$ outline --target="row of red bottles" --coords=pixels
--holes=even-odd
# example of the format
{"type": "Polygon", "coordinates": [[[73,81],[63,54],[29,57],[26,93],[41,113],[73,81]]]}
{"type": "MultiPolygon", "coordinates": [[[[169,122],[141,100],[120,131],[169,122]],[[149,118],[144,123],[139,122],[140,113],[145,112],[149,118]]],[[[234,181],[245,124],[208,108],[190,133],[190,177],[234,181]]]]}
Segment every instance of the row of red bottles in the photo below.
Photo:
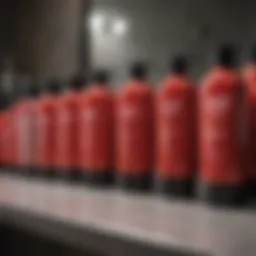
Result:
{"type": "Polygon", "coordinates": [[[113,142],[114,116],[113,105],[114,103],[112,94],[107,88],[108,79],[107,74],[102,71],[95,75],[93,83],[88,90],[84,91],[85,81],[81,79],[75,79],[72,83],[70,91],[61,95],[55,105],[56,116],[55,121],[55,130],[56,134],[53,135],[54,139],[52,141],[56,145],[56,149],[52,148],[56,152],[52,154],[56,161],[54,164],[58,169],[54,173],[63,173],[65,175],[69,175],[74,178],[84,178],[93,182],[106,183],[110,183],[113,176],[113,142]]]}
{"type": "Polygon", "coordinates": [[[32,89],[30,97],[20,100],[5,112],[1,113],[0,127],[1,131],[0,146],[1,160],[4,165],[12,166],[24,171],[29,171],[33,174],[48,174],[87,180],[91,182],[110,184],[115,176],[123,187],[149,189],[155,180],[157,189],[171,195],[188,196],[192,194],[195,180],[199,181],[199,196],[209,201],[223,204],[239,202],[244,193],[246,181],[255,180],[253,154],[256,141],[251,140],[250,153],[249,155],[246,138],[247,133],[245,114],[249,113],[251,139],[256,133],[254,126],[256,115],[254,84],[256,71],[253,66],[245,80],[248,85],[247,99],[243,92],[245,88],[235,68],[234,52],[231,47],[226,46],[221,48],[218,54],[217,64],[204,78],[198,93],[187,74],[188,65],[184,58],[178,57],[170,65],[170,74],[164,80],[159,91],[155,95],[147,79],[147,68],[141,64],[134,65],[130,73],[131,79],[115,97],[109,90],[107,73],[101,72],[97,73],[88,89],[84,90],[86,82],[80,78],[72,81],[70,91],[61,93],[60,83],[51,82],[46,93],[38,99],[32,89]],[[246,106],[245,101],[250,107],[250,112],[246,106]]]}

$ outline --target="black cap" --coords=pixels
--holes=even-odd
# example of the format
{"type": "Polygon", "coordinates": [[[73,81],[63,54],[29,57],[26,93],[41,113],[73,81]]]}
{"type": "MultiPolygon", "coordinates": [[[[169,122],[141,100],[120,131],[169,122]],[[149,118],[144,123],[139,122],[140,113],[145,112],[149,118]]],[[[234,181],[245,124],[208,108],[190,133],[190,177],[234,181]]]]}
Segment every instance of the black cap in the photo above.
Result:
{"type": "Polygon", "coordinates": [[[254,62],[256,62],[256,42],[255,42],[252,48],[251,55],[250,59],[254,62]]]}
{"type": "Polygon", "coordinates": [[[62,89],[62,85],[60,81],[56,79],[51,80],[48,84],[47,89],[47,91],[51,94],[56,95],[61,93],[62,89]]]}
{"type": "Polygon", "coordinates": [[[141,62],[137,62],[133,64],[130,69],[130,76],[135,79],[143,80],[147,78],[148,68],[146,64],[141,62]]]}
{"type": "Polygon", "coordinates": [[[4,110],[8,108],[11,103],[11,99],[10,97],[2,87],[0,87],[0,110],[4,110]]]}
{"type": "Polygon", "coordinates": [[[188,67],[188,62],[186,58],[183,56],[182,55],[174,57],[174,59],[170,61],[170,63],[169,68],[170,72],[178,73],[179,74],[183,74],[187,73],[188,67]]]}
{"type": "Polygon", "coordinates": [[[76,75],[78,76],[75,76],[71,78],[70,87],[71,88],[74,90],[81,90],[86,86],[87,82],[87,81],[86,77],[81,75],[76,75]]]}
{"type": "Polygon", "coordinates": [[[93,82],[97,83],[98,84],[107,84],[109,81],[109,75],[108,71],[104,70],[100,70],[96,71],[93,75],[93,82]]]}
{"type": "Polygon", "coordinates": [[[232,44],[227,44],[220,46],[220,48],[218,50],[217,57],[217,61],[219,65],[226,67],[231,67],[235,66],[236,63],[235,48],[232,44]]]}
{"type": "Polygon", "coordinates": [[[39,96],[41,91],[40,88],[39,84],[35,82],[34,82],[30,84],[29,87],[29,95],[34,98],[38,97],[39,96]]]}
{"type": "Polygon", "coordinates": [[[15,82],[14,91],[15,99],[27,98],[31,96],[31,95],[30,91],[33,85],[31,77],[27,77],[23,76],[25,77],[18,77],[16,81],[15,82]]]}

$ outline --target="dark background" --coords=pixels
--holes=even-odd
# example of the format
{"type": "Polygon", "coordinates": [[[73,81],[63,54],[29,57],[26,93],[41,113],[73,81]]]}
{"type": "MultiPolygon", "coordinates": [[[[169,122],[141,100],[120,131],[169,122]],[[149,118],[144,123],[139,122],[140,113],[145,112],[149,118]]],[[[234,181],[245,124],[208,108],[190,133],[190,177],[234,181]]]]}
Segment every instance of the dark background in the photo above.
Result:
{"type": "Polygon", "coordinates": [[[3,0],[0,4],[0,70],[5,70],[8,65],[12,64],[15,74],[25,74],[36,76],[43,80],[54,76],[63,79],[67,79],[76,72],[85,72],[95,67],[103,66],[109,68],[113,73],[113,84],[117,85],[125,78],[128,65],[137,58],[149,61],[152,71],[151,77],[155,82],[166,72],[166,62],[170,55],[178,53],[184,53],[188,55],[192,65],[191,73],[195,77],[199,77],[212,60],[215,47],[221,42],[233,42],[237,45],[240,59],[244,62],[248,51],[256,38],[256,18],[255,14],[256,6],[256,1],[249,0],[103,0],[3,0]],[[107,17],[119,17],[124,18],[129,26],[127,33],[121,37],[117,37],[106,31],[104,36],[92,36],[86,20],[94,13],[103,13],[107,17]]]}

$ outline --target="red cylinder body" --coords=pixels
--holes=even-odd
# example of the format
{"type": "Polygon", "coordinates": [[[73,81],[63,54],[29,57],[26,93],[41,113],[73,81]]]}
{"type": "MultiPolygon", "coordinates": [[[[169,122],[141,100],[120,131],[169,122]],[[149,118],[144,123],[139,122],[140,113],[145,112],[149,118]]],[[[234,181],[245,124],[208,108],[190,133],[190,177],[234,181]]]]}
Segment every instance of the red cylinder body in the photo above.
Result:
{"type": "Polygon", "coordinates": [[[86,170],[85,176],[93,183],[107,184],[112,182],[113,178],[113,158],[114,140],[113,142],[114,124],[113,99],[113,95],[106,87],[106,85],[97,84],[93,84],[88,90],[86,94],[82,97],[80,113],[82,121],[81,126],[82,128],[80,133],[83,165],[86,170]]]}
{"type": "Polygon", "coordinates": [[[153,94],[149,84],[146,82],[134,80],[126,84],[120,93],[117,98],[116,107],[117,116],[116,117],[116,166],[118,174],[123,185],[128,188],[148,188],[150,185],[150,179],[152,172],[153,164],[154,138],[153,134],[154,134],[153,128],[154,124],[153,101],[153,94]]]}
{"type": "Polygon", "coordinates": [[[38,173],[37,151],[38,149],[38,141],[39,139],[37,135],[38,133],[37,129],[38,129],[37,123],[38,121],[38,105],[40,101],[40,98],[36,98],[38,97],[30,99],[30,103],[28,113],[27,113],[29,121],[29,126],[30,124],[29,131],[30,137],[29,142],[30,162],[29,161],[30,170],[30,174],[35,175],[39,174],[38,173]]]}
{"type": "Polygon", "coordinates": [[[160,187],[164,191],[179,195],[187,195],[191,193],[191,189],[192,179],[194,175],[195,162],[194,157],[195,159],[195,111],[194,90],[190,81],[185,75],[173,75],[164,80],[161,88],[158,93],[156,101],[156,169],[160,187]]]}
{"type": "Polygon", "coordinates": [[[19,107],[20,102],[19,101],[14,104],[14,105],[10,107],[9,112],[9,125],[10,141],[10,156],[13,168],[13,171],[19,171],[20,166],[19,165],[19,153],[18,134],[18,130],[17,115],[19,107]]]}
{"type": "Polygon", "coordinates": [[[32,100],[28,98],[21,100],[17,103],[13,112],[14,123],[15,131],[15,136],[12,136],[13,145],[17,148],[14,148],[12,154],[16,160],[19,167],[26,173],[30,172],[32,161],[32,150],[33,130],[33,126],[32,124],[33,120],[31,114],[33,107],[32,100]]]}
{"type": "Polygon", "coordinates": [[[0,118],[0,152],[1,166],[3,166],[3,168],[7,168],[8,166],[8,148],[9,144],[8,139],[9,138],[8,133],[8,128],[9,130],[8,124],[9,114],[8,110],[4,110],[6,111],[1,111],[0,118]]]}
{"type": "Polygon", "coordinates": [[[10,124],[9,133],[11,133],[10,138],[10,156],[12,164],[17,171],[23,170],[29,172],[32,167],[33,163],[33,156],[34,152],[33,143],[35,138],[34,133],[34,118],[33,113],[35,110],[35,100],[29,98],[25,98],[18,101],[10,108],[10,124]]]}
{"type": "Polygon", "coordinates": [[[4,145],[5,149],[4,156],[5,161],[8,172],[12,169],[12,156],[13,144],[12,146],[13,138],[13,123],[12,112],[10,108],[8,109],[8,113],[6,116],[4,134],[4,145]]]}
{"type": "Polygon", "coordinates": [[[36,141],[36,147],[37,149],[35,153],[35,160],[38,166],[38,171],[42,174],[56,174],[57,145],[57,110],[58,98],[50,95],[46,95],[41,98],[37,104],[36,119],[36,125],[35,123],[36,128],[35,132],[37,140],[36,141]]]}
{"type": "Polygon", "coordinates": [[[242,147],[242,134],[241,125],[243,121],[241,113],[243,109],[240,81],[236,71],[228,68],[220,67],[211,71],[204,80],[199,95],[199,131],[200,147],[199,151],[200,171],[200,180],[205,186],[204,194],[211,199],[222,200],[226,203],[230,203],[238,199],[244,180],[245,175],[242,171],[243,150],[242,147]]]}
{"type": "Polygon", "coordinates": [[[81,95],[79,92],[75,92],[71,91],[59,97],[59,98],[56,104],[57,108],[56,109],[56,130],[57,128],[56,135],[56,165],[58,169],[60,175],[65,174],[75,178],[81,175],[81,165],[79,161],[81,155],[81,151],[79,147],[80,138],[79,138],[81,122],[80,115],[81,95]]]}
{"type": "Polygon", "coordinates": [[[4,152],[3,153],[4,148],[3,139],[4,128],[5,122],[4,124],[5,116],[4,111],[1,111],[0,114],[0,167],[3,168],[4,168],[4,161],[3,154],[4,152]]]}
{"type": "Polygon", "coordinates": [[[11,120],[12,122],[10,110],[8,110],[8,112],[6,116],[5,124],[4,135],[4,146],[5,148],[4,153],[4,157],[7,168],[9,170],[11,163],[11,154],[12,148],[11,144],[12,140],[12,135],[11,124],[12,126],[11,120]]]}

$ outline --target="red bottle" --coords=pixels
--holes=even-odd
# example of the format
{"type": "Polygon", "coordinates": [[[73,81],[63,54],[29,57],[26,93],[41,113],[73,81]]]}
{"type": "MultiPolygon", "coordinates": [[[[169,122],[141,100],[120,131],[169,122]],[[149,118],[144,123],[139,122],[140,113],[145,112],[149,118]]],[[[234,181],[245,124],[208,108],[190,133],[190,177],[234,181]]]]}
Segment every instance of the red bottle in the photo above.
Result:
{"type": "Polygon", "coordinates": [[[170,195],[179,196],[188,196],[192,194],[192,187],[194,175],[195,161],[194,162],[195,153],[195,121],[194,90],[190,79],[187,74],[187,62],[181,55],[171,63],[170,74],[165,78],[157,95],[156,104],[156,169],[157,173],[158,187],[161,191],[170,195]]]}
{"type": "Polygon", "coordinates": [[[81,139],[84,165],[86,167],[85,178],[91,183],[95,185],[107,185],[113,183],[113,155],[114,143],[113,139],[114,135],[114,121],[113,100],[113,96],[108,87],[108,74],[104,71],[98,71],[95,75],[92,83],[83,98],[82,103],[82,130],[81,139]]]}
{"type": "Polygon", "coordinates": [[[15,115],[16,109],[19,103],[19,99],[13,99],[11,105],[9,105],[8,110],[8,119],[6,115],[5,116],[5,121],[6,135],[5,135],[7,140],[5,146],[8,153],[8,163],[9,161],[8,167],[8,171],[14,173],[18,171],[19,171],[18,160],[18,153],[17,134],[16,117],[15,115]]]}
{"type": "Polygon", "coordinates": [[[17,101],[12,110],[12,114],[13,118],[12,123],[13,127],[12,132],[12,148],[11,153],[13,160],[16,164],[19,170],[22,174],[26,175],[31,173],[32,157],[33,152],[32,148],[33,138],[33,118],[31,114],[34,108],[33,99],[31,93],[31,89],[34,84],[26,84],[26,90],[25,95],[17,101]]]}
{"type": "Polygon", "coordinates": [[[247,188],[247,195],[248,199],[252,199],[256,197],[256,161],[255,157],[256,153],[256,46],[252,53],[251,62],[244,68],[243,73],[243,81],[245,86],[247,99],[248,121],[248,126],[249,134],[247,140],[247,155],[248,165],[247,188]]]}
{"type": "Polygon", "coordinates": [[[49,83],[46,94],[42,96],[37,105],[36,132],[36,139],[37,137],[36,145],[35,160],[38,165],[37,171],[41,175],[51,177],[55,177],[58,172],[57,167],[56,161],[57,157],[57,106],[58,102],[61,92],[61,86],[60,81],[54,80],[49,83]]]}
{"type": "Polygon", "coordinates": [[[36,153],[38,148],[38,144],[37,129],[38,106],[40,100],[41,89],[38,83],[32,83],[29,90],[30,96],[29,108],[27,113],[27,117],[29,122],[29,130],[28,130],[30,138],[29,139],[29,143],[28,147],[29,153],[29,174],[33,176],[38,175],[38,170],[37,155],[36,153]]]}
{"type": "Polygon", "coordinates": [[[0,117],[0,164],[1,172],[5,169],[4,156],[4,148],[3,137],[5,136],[3,136],[5,125],[5,120],[6,114],[4,110],[2,109],[1,108],[0,117]]]}
{"type": "Polygon", "coordinates": [[[241,114],[243,109],[240,81],[238,74],[234,67],[234,52],[231,46],[226,45],[220,48],[218,55],[218,65],[211,70],[206,76],[203,82],[199,95],[199,113],[200,165],[200,172],[199,177],[200,181],[199,196],[210,203],[224,205],[232,205],[238,203],[241,199],[245,176],[242,169],[243,152],[242,151],[241,125],[244,121],[241,114]]]}
{"type": "Polygon", "coordinates": [[[4,143],[6,158],[8,162],[8,171],[16,173],[21,171],[21,166],[19,166],[19,160],[18,153],[19,155],[18,140],[18,128],[17,115],[20,103],[21,104],[23,104],[24,98],[24,91],[25,87],[24,86],[28,87],[28,81],[26,80],[19,79],[19,83],[15,83],[14,92],[11,97],[11,98],[9,96],[9,101],[11,100],[12,102],[8,107],[8,112],[7,110],[8,115],[5,115],[5,136],[4,134],[5,139],[5,143],[4,143]]]}
{"type": "Polygon", "coordinates": [[[1,141],[1,155],[3,170],[6,172],[11,172],[15,169],[14,166],[13,157],[12,155],[13,143],[12,143],[14,127],[13,124],[13,115],[12,111],[13,105],[12,99],[10,99],[14,97],[9,95],[1,88],[0,102],[1,106],[0,118],[1,134],[0,133],[1,141]]]}
{"type": "Polygon", "coordinates": [[[9,145],[10,145],[8,140],[9,140],[8,132],[9,130],[9,113],[8,109],[4,109],[6,110],[1,111],[0,118],[0,153],[1,163],[1,167],[3,170],[4,172],[9,171],[8,161],[8,157],[9,145]]]}
{"type": "Polygon", "coordinates": [[[5,148],[6,154],[6,159],[8,172],[14,172],[16,166],[15,159],[17,146],[14,139],[15,137],[15,125],[14,121],[15,121],[13,113],[13,106],[9,106],[8,113],[6,121],[5,140],[5,144],[6,150],[5,148]]]}
{"type": "Polygon", "coordinates": [[[9,140],[8,145],[9,143],[9,151],[11,166],[9,166],[10,171],[16,173],[21,171],[21,167],[19,164],[19,158],[18,156],[19,152],[18,137],[18,133],[17,116],[16,118],[17,111],[19,108],[19,104],[21,100],[20,98],[18,101],[14,102],[14,104],[10,107],[9,112],[9,118],[8,124],[9,122],[8,128],[9,140]]]}
{"type": "Polygon", "coordinates": [[[130,189],[149,189],[152,184],[153,154],[154,147],[153,142],[154,138],[153,133],[154,118],[153,109],[153,93],[150,84],[146,81],[147,72],[146,68],[143,64],[137,63],[131,68],[131,80],[125,84],[117,97],[116,108],[117,115],[116,118],[116,167],[119,181],[121,186],[130,189]]]}
{"type": "Polygon", "coordinates": [[[80,112],[81,102],[82,95],[84,94],[83,90],[86,85],[86,81],[84,77],[75,77],[71,82],[69,91],[61,96],[57,102],[57,124],[56,140],[57,146],[56,159],[56,163],[58,170],[58,174],[61,176],[67,177],[73,180],[77,180],[81,179],[83,173],[81,164],[80,159],[81,159],[80,138],[81,128],[82,124],[80,112]]]}

